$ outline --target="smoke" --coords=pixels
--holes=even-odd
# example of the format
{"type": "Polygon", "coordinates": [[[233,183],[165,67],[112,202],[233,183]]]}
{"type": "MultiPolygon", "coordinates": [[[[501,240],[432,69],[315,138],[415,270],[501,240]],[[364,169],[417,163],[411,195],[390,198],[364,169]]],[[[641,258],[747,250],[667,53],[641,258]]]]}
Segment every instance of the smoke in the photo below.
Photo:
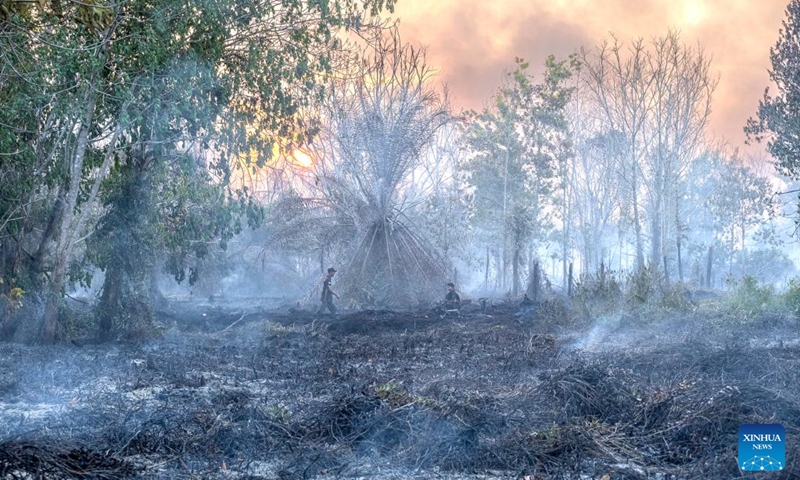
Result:
{"type": "Polygon", "coordinates": [[[594,352],[607,349],[611,342],[617,344],[621,341],[619,336],[611,336],[619,330],[623,316],[621,312],[618,312],[599,316],[585,335],[571,345],[571,349],[594,352]]]}
{"type": "Polygon", "coordinates": [[[431,62],[441,67],[443,82],[449,85],[456,104],[475,109],[480,108],[500,82],[500,72],[511,65],[515,56],[527,58],[535,66],[541,65],[549,53],[564,57],[582,46],[590,47],[612,32],[625,41],[665,34],[670,28],[679,30],[687,44],[698,42],[714,57],[712,68],[722,75],[710,124],[714,133],[741,145],[744,139],[742,128],[747,118],[754,114],[757,103],[769,81],[767,73],[769,50],[776,40],[786,4],[786,0],[767,0],[754,8],[753,3],[745,0],[726,1],[720,0],[663,2],[652,0],[637,2],[618,0],[602,3],[583,1],[574,2],[537,0],[531,1],[512,0],[496,3],[472,1],[443,0],[434,6],[426,2],[401,2],[397,9],[403,35],[411,41],[428,45],[431,62]],[[741,35],[747,31],[746,40],[741,35]]]}

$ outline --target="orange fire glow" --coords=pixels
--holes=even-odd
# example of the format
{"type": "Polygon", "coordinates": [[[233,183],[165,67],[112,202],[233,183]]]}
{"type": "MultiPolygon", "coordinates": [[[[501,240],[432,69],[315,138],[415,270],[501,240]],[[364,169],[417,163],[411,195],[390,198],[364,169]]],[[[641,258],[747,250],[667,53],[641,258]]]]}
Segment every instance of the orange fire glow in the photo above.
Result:
{"type": "Polygon", "coordinates": [[[307,153],[299,149],[295,149],[292,154],[296,164],[304,168],[308,168],[313,165],[313,161],[311,156],[307,153]]]}

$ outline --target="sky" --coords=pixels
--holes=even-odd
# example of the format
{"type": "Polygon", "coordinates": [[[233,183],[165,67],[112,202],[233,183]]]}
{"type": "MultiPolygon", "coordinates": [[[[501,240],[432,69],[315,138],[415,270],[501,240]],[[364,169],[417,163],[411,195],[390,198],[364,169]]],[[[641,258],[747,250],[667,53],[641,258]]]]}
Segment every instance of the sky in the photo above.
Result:
{"type": "Polygon", "coordinates": [[[440,70],[439,79],[449,87],[453,104],[458,108],[481,109],[498,87],[503,70],[511,69],[515,56],[531,61],[533,67],[543,64],[548,54],[565,57],[583,47],[592,48],[612,33],[625,43],[640,37],[646,39],[663,36],[671,29],[677,30],[685,43],[694,46],[699,43],[712,58],[711,70],[721,77],[714,98],[709,132],[714,139],[727,141],[733,147],[743,147],[745,139],[743,128],[748,118],[754,115],[765,88],[769,85],[769,50],[776,43],[788,0],[494,0],[398,0],[394,17],[400,18],[400,32],[404,40],[427,47],[429,63],[440,70]]]}

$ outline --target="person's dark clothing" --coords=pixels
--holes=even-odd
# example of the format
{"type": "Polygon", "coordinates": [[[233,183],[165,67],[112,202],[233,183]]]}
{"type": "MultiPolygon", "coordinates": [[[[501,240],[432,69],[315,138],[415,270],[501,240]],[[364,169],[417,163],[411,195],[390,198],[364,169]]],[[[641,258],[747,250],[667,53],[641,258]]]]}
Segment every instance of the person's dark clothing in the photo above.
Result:
{"type": "Polygon", "coordinates": [[[332,300],[333,297],[331,287],[331,277],[326,277],[323,282],[323,287],[321,297],[321,301],[324,302],[328,300],[332,300]]]}
{"type": "Polygon", "coordinates": [[[321,300],[322,304],[316,313],[320,314],[323,313],[327,308],[333,315],[338,311],[333,303],[333,296],[331,288],[331,277],[326,277],[323,283],[323,287],[321,295],[321,300]]]}
{"type": "Polygon", "coordinates": [[[446,293],[444,305],[448,308],[453,308],[457,309],[460,308],[460,296],[454,291],[446,293]]]}

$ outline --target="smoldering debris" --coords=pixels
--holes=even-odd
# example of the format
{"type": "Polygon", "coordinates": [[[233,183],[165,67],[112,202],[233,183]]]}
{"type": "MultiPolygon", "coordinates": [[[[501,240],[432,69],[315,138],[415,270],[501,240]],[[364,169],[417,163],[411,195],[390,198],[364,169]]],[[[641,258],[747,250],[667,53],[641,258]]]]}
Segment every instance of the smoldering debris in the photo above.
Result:
{"type": "Polygon", "coordinates": [[[108,451],[98,451],[86,446],[69,445],[45,441],[7,441],[0,444],[0,478],[18,480],[29,479],[56,480],[73,478],[78,479],[89,478],[101,480],[135,477],[138,469],[129,462],[118,458],[108,451]]]}
{"type": "MultiPolygon", "coordinates": [[[[468,311],[460,317],[443,319],[428,312],[360,312],[335,319],[290,313],[251,315],[235,325],[240,312],[223,312],[206,322],[207,332],[175,325],[159,340],[146,344],[53,349],[0,344],[0,388],[0,478],[224,478],[228,479],[385,478],[551,478],[674,479],[745,478],[736,464],[737,427],[745,423],[782,423],[791,437],[800,434],[800,349],[726,345],[727,338],[695,335],[699,341],[663,343],[649,350],[616,348],[575,351],[571,337],[550,327],[556,322],[535,319],[521,324],[510,306],[499,306],[489,314],[468,311]]],[[[800,474],[800,447],[790,442],[786,469],[773,478],[793,478],[800,474]]]]}

